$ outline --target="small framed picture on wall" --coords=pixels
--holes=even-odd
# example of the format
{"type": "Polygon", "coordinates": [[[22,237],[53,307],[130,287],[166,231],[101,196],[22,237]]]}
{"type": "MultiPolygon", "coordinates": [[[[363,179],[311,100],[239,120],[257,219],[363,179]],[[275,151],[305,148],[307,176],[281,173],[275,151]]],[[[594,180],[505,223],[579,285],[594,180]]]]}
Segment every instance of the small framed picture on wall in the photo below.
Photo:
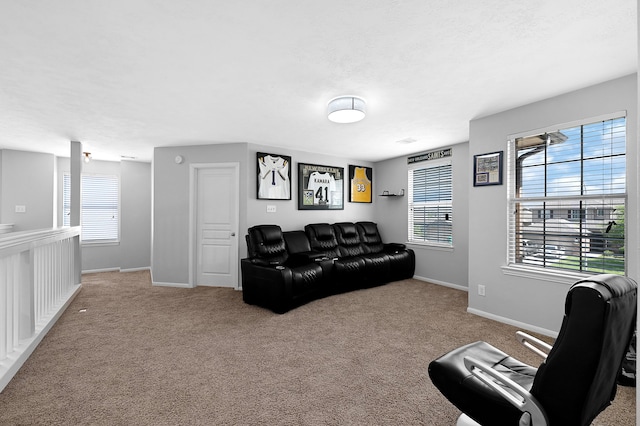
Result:
{"type": "Polygon", "coordinates": [[[291,200],[291,157],[277,154],[272,154],[257,152],[257,198],[271,200],[291,200]]]}
{"type": "Polygon", "coordinates": [[[502,185],[502,163],[503,151],[496,152],[478,155],[474,155],[474,186],[502,185]]]}

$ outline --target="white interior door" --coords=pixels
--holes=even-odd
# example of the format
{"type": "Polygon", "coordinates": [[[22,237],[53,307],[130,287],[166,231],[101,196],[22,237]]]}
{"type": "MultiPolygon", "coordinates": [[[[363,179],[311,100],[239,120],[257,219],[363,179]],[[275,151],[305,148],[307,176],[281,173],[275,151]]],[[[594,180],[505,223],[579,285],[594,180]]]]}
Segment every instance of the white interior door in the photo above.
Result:
{"type": "Polygon", "coordinates": [[[217,286],[238,288],[238,227],[239,205],[239,167],[237,163],[229,164],[224,163],[196,166],[195,171],[195,218],[195,267],[196,271],[194,285],[207,286],[217,286]]]}

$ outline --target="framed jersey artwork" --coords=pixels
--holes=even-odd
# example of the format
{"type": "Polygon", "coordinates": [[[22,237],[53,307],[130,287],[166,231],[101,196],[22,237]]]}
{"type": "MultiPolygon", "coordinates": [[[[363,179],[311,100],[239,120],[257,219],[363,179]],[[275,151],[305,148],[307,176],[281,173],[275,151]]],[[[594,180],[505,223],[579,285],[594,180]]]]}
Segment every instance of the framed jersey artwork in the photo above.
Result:
{"type": "Polygon", "coordinates": [[[276,154],[272,154],[257,152],[257,199],[283,200],[291,200],[291,157],[276,154]]]}
{"type": "Polygon", "coordinates": [[[307,210],[342,209],[344,208],[343,196],[344,192],[343,186],[344,174],[344,168],[310,164],[298,163],[298,210],[307,210]]]}
{"type": "Polygon", "coordinates": [[[349,165],[349,201],[357,203],[372,203],[372,169],[373,168],[353,165],[349,165]]]}

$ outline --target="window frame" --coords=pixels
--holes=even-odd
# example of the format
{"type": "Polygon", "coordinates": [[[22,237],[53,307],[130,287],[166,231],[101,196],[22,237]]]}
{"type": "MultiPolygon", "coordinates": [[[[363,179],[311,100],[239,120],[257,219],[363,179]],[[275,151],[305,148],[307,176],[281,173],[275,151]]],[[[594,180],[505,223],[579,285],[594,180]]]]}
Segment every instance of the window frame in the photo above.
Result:
{"type": "MultiPolygon", "coordinates": [[[[628,169],[629,123],[626,110],[573,121],[525,132],[509,135],[508,140],[507,160],[508,164],[507,175],[507,254],[506,263],[502,268],[504,274],[522,277],[539,279],[570,284],[574,283],[576,279],[580,279],[591,276],[600,272],[591,272],[584,270],[572,270],[568,269],[529,265],[515,261],[515,255],[517,251],[517,241],[515,227],[515,205],[526,200],[516,196],[516,139],[565,130],[580,126],[585,126],[603,121],[619,119],[625,119],[625,176],[628,182],[629,171],[628,169]]],[[[624,194],[618,193],[614,194],[591,196],[567,196],[563,199],[583,199],[588,200],[594,198],[612,200],[624,200],[625,214],[624,219],[627,223],[628,216],[626,212],[628,205],[628,186],[626,184],[624,194]]],[[[624,275],[628,274],[628,226],[624,228],[624,275]]],[[[594,210],[594,218],[597,219],[597,212],[606,209],[594,210]]],[[[546,197],[531,197],[531,199],[543,199],[546,197]]],[[[584,215],[588,215],[587,209],[584,215]]]]}
{"type": "MultiPolygon", "coordinates": [[[[81,175],[81,204],[80,208],[81,222],[80,244],[85,245],[117,245],[120,243],[121,229],[121,183],[120,178],[117,174],[109,173],[83,173],[81,175]],[[86,178],[92,178],[90,177],[111,178],[115,179],[117,188],[117,217],[116,234],[115,238],[104,238],[84,239],[84,235],[82,223],[84,204],[84,197],[82,197],[83,186],[82,181],[86,178]]],[[[71,189],[65,184],[65,180],[70,180],[70,172],[67,171],[63,173],[62,186],[62,223],[64,228],[70,226],[68,215],[70,208],[70,202],[68,205],[66,191],[71,189]]]]}
{"type": "Polygon", "coordinates": [[[407,212],[408,225],[407,228],[407,242],[410,244],[448,250],[454,248],[453,233],[453,218],[454,206],[453,183],[453,163],[452,158],[448,157],[447,158],[416,163],[409,165],[407,171],[408,195],[407,212]],[[449,237],[450,241],[448,243],[431,240],[426,240],[412,239],[415,235],[411,230],[413,226],[413,189],[412,175],[415,170],[426,169],[432,169],[449,165],[450,193],[450,200],[446,201],[439,200],[437,201],[428,201],[417,203],[420,206],[429,206],[444,207],[449,209],[449,218],[448,220],[451,224],[451,229],[449,237]]]}

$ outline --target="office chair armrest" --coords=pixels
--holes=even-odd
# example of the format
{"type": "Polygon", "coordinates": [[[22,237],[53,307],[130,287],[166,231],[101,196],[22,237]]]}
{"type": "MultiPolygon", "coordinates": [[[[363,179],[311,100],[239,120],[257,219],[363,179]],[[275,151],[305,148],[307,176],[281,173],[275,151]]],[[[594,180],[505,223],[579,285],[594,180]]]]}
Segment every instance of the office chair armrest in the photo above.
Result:
{"type": "Polygon", "coordinates": [[[472,357],[464,357],[464,364],[468,371],[499,394],[510,403],[523,413],[518,424],[521,426],[548,426],[548,420],[544,412],[533,395],[521,386],[487,364],[472,357]]]}
{"type": "Polygon", "coordinates": [[[519,342],[526,347],[543,358],[546,359],[548,355],[552,348],[552,346],[541,340],[521,331],[517,331],[516,336],[519,342]]]}

